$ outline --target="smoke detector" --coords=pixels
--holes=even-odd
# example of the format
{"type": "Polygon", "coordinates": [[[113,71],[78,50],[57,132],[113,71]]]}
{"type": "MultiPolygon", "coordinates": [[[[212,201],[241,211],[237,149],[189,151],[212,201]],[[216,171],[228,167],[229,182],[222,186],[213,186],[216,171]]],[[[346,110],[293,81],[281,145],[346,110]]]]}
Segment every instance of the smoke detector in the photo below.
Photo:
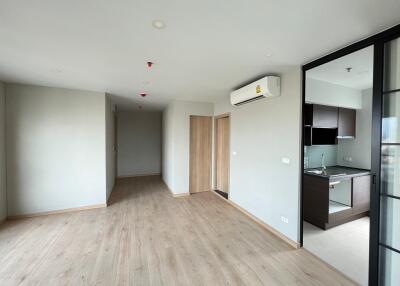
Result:
{"type": "Polygon", "coordinates": [[[164,22],[165,21],[159,20],[153,20],[152,22],[152,26],[156,29],[164,29],[166,25],[164,22]]]}

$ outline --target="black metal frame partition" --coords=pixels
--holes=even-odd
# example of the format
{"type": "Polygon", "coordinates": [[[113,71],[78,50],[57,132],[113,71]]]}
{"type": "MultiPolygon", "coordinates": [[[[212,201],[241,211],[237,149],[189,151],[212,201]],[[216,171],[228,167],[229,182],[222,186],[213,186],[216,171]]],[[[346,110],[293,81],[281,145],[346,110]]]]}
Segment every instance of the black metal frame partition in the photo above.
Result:
{"type": "MultiPolygon", "coordinates": [[[[353,44],[306,64],[302,68],[302,110],[305,110],[306,82],[306,72],[311,69],[360,50],[373,45],[374,50],[373,85],[372,133],[372,140],[371,144],[372,152],[371,159],[372,163],[371,166],[372,182],[370,200],[370,232],[369,255],[369,285],[379,285],[379,233],[380,203],[381,145],[381,129],[382,107],[383,85],[384,55],[384,44],[389,41],[394,39],[400,37],[400,24],[389,29],[353,44]]],[[[304,158],[304,130],[303,126],[304,118],[304,113],[302,112],[302,121],[301,156],[302,160],[300,177],[301,183],[300,238],[300,243],[303,247],[303,188],[304,158]]]]}

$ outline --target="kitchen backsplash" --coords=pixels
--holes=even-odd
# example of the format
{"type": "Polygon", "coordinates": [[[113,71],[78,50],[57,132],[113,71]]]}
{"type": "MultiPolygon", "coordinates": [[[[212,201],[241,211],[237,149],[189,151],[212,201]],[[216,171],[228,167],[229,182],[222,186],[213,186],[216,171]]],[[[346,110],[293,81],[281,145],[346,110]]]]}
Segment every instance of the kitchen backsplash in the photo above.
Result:
{"type": "Polygon", "coordinates": [[[318,146],[305,146],[304,155],[304,167],[307,168],[314,168],[321,167],[321,162],[322,154],[324,154],[324,162],[325,166],[333,166],[337,165],[337,145],[320,145],[318,146]]]}

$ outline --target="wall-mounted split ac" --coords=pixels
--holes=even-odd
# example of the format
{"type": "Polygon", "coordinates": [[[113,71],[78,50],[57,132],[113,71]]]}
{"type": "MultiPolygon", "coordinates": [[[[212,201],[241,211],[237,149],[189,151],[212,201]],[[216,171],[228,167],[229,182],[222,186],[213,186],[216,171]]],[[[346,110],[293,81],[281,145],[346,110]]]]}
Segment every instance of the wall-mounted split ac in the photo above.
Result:
{"type": "Polygon", "coordinates": [[[256,100],[260,99],[265,98],[280,96],[280,77],[276,76],[267,76],[232,92],[230,97],[231,101],[231,104],[236,106],[240,105],[256,100]]]}

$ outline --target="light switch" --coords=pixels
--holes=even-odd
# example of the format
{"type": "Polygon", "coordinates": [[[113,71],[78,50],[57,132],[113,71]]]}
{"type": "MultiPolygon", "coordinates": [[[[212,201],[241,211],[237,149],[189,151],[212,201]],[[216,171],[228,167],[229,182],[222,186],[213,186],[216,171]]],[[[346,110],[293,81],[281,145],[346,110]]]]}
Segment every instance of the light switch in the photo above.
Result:
{"type": "Polygon", "coordinates": [[[282,163],[285,164],[289,165],[290,163],[290,158],[284,157],[282,157],[281,160],[282,163]]]}

